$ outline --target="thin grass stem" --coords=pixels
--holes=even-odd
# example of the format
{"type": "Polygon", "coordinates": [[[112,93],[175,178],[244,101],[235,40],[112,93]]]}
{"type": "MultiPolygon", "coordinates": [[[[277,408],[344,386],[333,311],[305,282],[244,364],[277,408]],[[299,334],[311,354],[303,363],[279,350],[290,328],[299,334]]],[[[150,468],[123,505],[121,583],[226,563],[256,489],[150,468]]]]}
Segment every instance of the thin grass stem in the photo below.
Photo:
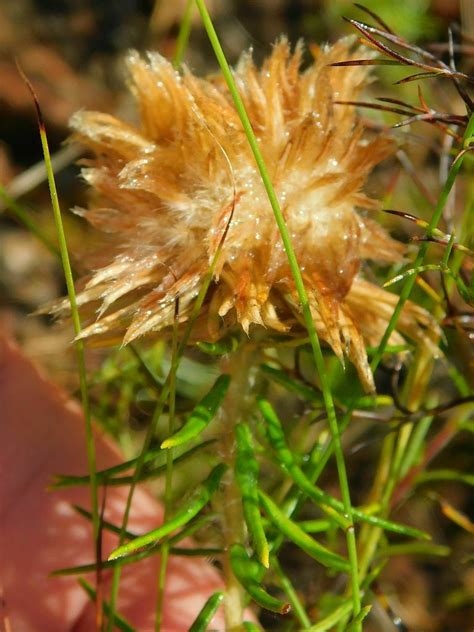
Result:
{"type": "MultiPolygon", "coordinates": [[[[308,333],[315,363],[319,376],[330,429],[334,444],[334,449],[341,493],[347,518],[352,525],[352,510],[349,487],[338,422],[320,343],[312,317],[308,297],[296,256],[275,191],[247,113],[204,1],[195,0],[210,41],[239,116],[270,202],[286,253],[302,310],[304,320],[308,333]]],[[[361,598],[359,586],[356,540],[353,525],[345,531],[351,571],[352,605],[354,618],[358,615],[361,609],[361,598]]],[[[362,628],[358,625],[355,632],[362,628]]]]}
{"type": "Polygon", "coordinates": [[[271,562],[272,567],[278,576],[282,587],[292,607],[295,616],[298,621],[301,630],[306,630],[311,627],[311,623],[293,585],[282,569],[276,556],[273,556],[271,562]]]}
{"type": "MultiPolygon", "coordinates": [[[[173,436],[175,429],[176,393],[176,375],[179,361],[178,354],[178,312],[179,302],[176,300],[176,309],[173,327],[170,379],[168,414],[168,436],[173,436]]],[[[167,568],[170,549],[170,544],[165,541],[161,554],[158,582],[155,617],[155,628],[156,632],[160,632],[162,623],[163,603],[167,568]]],[[[171,448],[167,450],[166,459],[166,472],[164,498],[164,515],[163,522],[167,522],[172,512],[173,491],[172,486],[173,480],[174,450],[171,448]]]]}
{"type": "MultiPolygon", "coordinates": [[[[89,396],[87,384],[87,375],[86,371],[84,342],[78,339],[81,329],[81,323],[76,296],[66,237],[62,220],[62,216],[51,159],[46,129],[37,97],[31,84],[20,69],[23,78],[32,95],[36,110],[42,148],[45,164],[52,207],[62,264],[71,310],[71,315],[75,337],[74,345],[76,350],[80,387],[81,399],[85,423],[86,446],[88,466],[90,481],[90,489],[94,550],[96,557],[100,548],[97,544],[100,536],[100,522],[96,470],[96,455],[89,396]]],[[[97,565],[100,569],[100,559],[96,559],[97,565]]],[[[102,607],[98,600],[96,604],[98,609],[102,607]]]]}
{"type": "Polygon", "coordinates": [[[192,26],[192,17],[194,6],[194,0],[187,0],[187,1],[180,24],[180,28],[176,42],[176,47],[172,62],[175,69],[179,69],[182,64],[185,52],[188,45],[190,35],[192,26]]]}

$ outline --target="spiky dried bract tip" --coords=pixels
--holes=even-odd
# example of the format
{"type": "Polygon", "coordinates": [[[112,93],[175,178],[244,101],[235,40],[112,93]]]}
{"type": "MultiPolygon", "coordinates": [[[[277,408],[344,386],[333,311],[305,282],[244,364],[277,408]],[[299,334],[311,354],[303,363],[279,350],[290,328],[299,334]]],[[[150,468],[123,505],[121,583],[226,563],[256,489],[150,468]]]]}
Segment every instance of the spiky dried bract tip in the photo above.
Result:
{"type": "MultiPolygon", "coordinates": [[[[248,334],[255,327],[292,334],[302,334],[301,310],[280,235],[242,126],[222,78],[215,76],[200,80],[185,69],[181,76],[166,59],[152,52],[145,61],[135,52],[127,57],[132,89],[140,111],[140,127],[135,127],[104,113],[80,112],[71,119],[76,138],[94,154],[82,174],[96,192],[92,207],[84,213],[90,223],[109,235],[77,299],[84,313],[94,319],[81,335],[126,343],[142,335],[165,330],[173,324],[175,300],[179,296],[180,322],[186,321],[223,234],[225,239],[210,290],[194,329],[194,339],[214,341],[231,328],[240,327],[248,334]]],[[[358,277],[361,260],[400,261],[404,248],[372,220],[358,214],[356,208],[376,209],[377,203],[363,192],[363,186],[372,168],[391,152],[391,144],[383,134],[367,140],[353,107],[333,105],[335,100],[353,100],[367,81],[367,68],[329,68],[329,64],[351,56],[347,39],[317,52],[312,66],[301,71],[302,45],[292,53],[286,40],[282,39],[259,70],[248,53],[240,59],[234,74],[282,208],[304,278],[319,335],[329,343],[340,359],[346,353],[355,365],[367,390],[374,388],[364,343],[378,343],[398,298],[358,277]]],[[[404,309],[398,330],[416,340],[424,339],[429,317],[412,303],[404,309]]],[[[391,342],[401,342],[395,333],[391,342]]]]}

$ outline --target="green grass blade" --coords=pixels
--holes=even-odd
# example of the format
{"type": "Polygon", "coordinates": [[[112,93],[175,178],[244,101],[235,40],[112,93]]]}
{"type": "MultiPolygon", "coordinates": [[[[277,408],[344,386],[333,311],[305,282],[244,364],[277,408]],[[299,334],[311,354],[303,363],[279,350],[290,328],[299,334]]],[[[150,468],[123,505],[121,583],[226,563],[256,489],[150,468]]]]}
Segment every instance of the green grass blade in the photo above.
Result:
{"type": "Polygon", "coordinates": [[[344,572],[348,572],[350,568],[349,562],[339,555],[331,551],[312,538],[298,526],[298,524],[285,516],[273,500],[263,492],[260,489],[258,493],[261,505],[277,529],[290,540],[314,559],[326,567],[344,572]]]}
{"type": "MultiPolygon", "coordinates": [[[[128,470],[137,463],[138,457],[137,457],[107,469],[98,471],[97,478],[99,485],[114,486],[118,486],[129,485],[133,480],[134,476],[127,476],[117,477],[114,475],[123,471],[128,470]]],[[[55,480],[50,486],[51,489],[59,489],[86,485],[90,483],[90,478],[88,475],[82,476],[60,475],[56,475],[55,480]]],[[[174,465],[181,464],[191,458],[197,452],[215,443],[216,439],[209,439],[183,452],[174,458],[174,465]]],[[[138,480],[139,482],[159,477],[166,471],[166,461],[161,464],[143,471],[138,480]]],[[[143,462],[150,463],[156,459],[164,461],[164,451],[159,447],[148,452],[143,462]]]]}
{"type": "MultiPolygon", "coordinates": [[[[307,496],[317,503],[320,508],[342,528],[347,528],[349,523],[344,517],[344,506],[342,502],[328,494],[313,484],[296,463],[292,452],[287,446],[281,424],[271,404],[266,400],[258,398],[258,406],[267,423],[268,437],[281,465],[291,478],[297,487],[307,496]],[[332,511],[328,512],[329,507],[332,511]]],[[[410,527],[385,519],[370,515],[359,509],[353,507],[353,516],[356,520],[370,524],[401,535],[423,539],[429,539],[429,535],[417,529],[410,527]]]]}
{"type": "Polygon", "coordinates": [[[183,61],[184,55],[188,44],[192,26],[192,15],[194,7],[194,0],[187,0],[184,12],[180,23],[180,27],[176,43],[176,49],[172,61],[174,68],[179,69],[183,61]]]}
{"type": "Polygon", "coordinates": [[[199,350],[208,355],[215,356],[222,356],[233,352],[237,350],[240,344],[239,339],[235,336],[228,336],[217,342],[213,343],[209,342],[197,342],[196,346],[199,350]]]}
{"type": "Polygon", "coordinates": [[[394,544],[379,548],[378,554],[381,558],[402,555],[436,557],[448,557],[451,553],[451,548],[447,546],[424,542],[408,542],[406,543],[394,544]]]}
{"type": "Polygon", "coordinates": [[[215,416],[224,399],[226,393],[230,383],[230,376],[224,374],[219,376],[211,389],[196,406],[189,416],[180,430],[161,443],[161,449],[167,449],[181,445],[194,439],[205,429],[215,416]]]}
{"type": "Polygon", "coordinates": [[[297,619],[302,630],[310,629],[311,623],[294,587],[289,579],[283,571],[276,557],[272,557],[271,565],[276,574],[292,608],[295,618],[297,619]]]}
{"type": "Polygon", "coordinates": [[[223,592],[216,592],[208,599],[195,620],[189,629],[189,632],[205,632],[207,629],[213,617],[222,603],[224,596],[223,592]]]}
{"type": "Polygon", "coordinates": [[[370,612],[372,608],[371,604],[363,607],[359,613],[349,625],[346,632],[353,632],[359,627],[370,612]]]}
{"type": "MultiPolygon", "coordinates": [[[[178,355],[178,334],[179,312],[179,298],[175,299],[175,311],[174,315],[171,354],[170,387],[169,392],[168,411],[168,434],[173,436],[175,424],[176,400],[176,385],[177,371],[179,362],[178,355]]],[[[164,542],[163,546],[160,561],[155,610],[155,631],[160,632],[162,621],[165,585],[170,549],[168,542],[164,542]]],[[[172,487],[174,468],[174,450],[171,449],[167,451],[166,460],[166,470],[164,500],[164,522],[167,523],[173,508],[173,491],[172,487]]]]}
{"type": "Polygon", "coordinates": [[[417,477],[416,484],[430,483],[434,482],[447,481],[457,482],[466,484],[470,486],[474,486],[474,474],[472,474],[450,469],[437,469],[435,470],[430,470],[420,473],[417,477]]]}
{"type": "Polygon", "coordinates": [[[261,579],[262,567],[257,561],[250,558],[245,549],[241,544],[234,544],[231,548],[230,556],[232,569],[236,578],[256,603],[267,610],[281,614],[286,614],[292,609],[290,605],[272,596],[263,589],[261,585],[261,579]]]}
{"type": "Polygon", "coordinates": [[[172,532],[188,523],[193,518],[205,507],[218,487],[221,479],[227,467],[225,464],[218,464],[211,472],[208,477],[196,491],[188,502],[183,504],[175,516],[159,527],[137,538],[131,542],[117,547],[109,556],[108,560],[115,560],[135,552],[140,549],[151,544],[156,544],[156,542],[172,532]]]}
{"type": "Polygon", "coordinates": [[[415,464],[423,453],[426,442],[427,436],[433,421],[433,417],[425,417],[417,423],[412,434],[411,440],[404,452],[402,461],[399,470],[399,478],[403,478],[415,464]]]}
{"type": "Polygon", "coordinates": [[[269,548],[262,522],[257,491],[258,485],[259,466],[254,454],[252,436],[250,429],[245,423],[238,423],[235,428],[235,432],[237,447],[237,453],[235,463],[235,477],[241,493],[244,517],[249,535],[257,558],[266,569],[269,565],[269,548]]]}
{"type": "Polygon", "coordinates": [[[137,360],[140,367],[149,385],[156,391],[161,392],[163,385],[163,381],[156,374],[147,361],[140,352],[135,344],[130,343],[129,347],[131,351],[137,360]]]}
{"type": "MultiPolygon", "coordinates": [[[[121,527],[103,519],[102,518],[101,524],[101,528],[115,534],[119,535],[121,531],[121,527]]],[[[92,520],[92,513],[79,505],[73,504],[72,507],[77,513],[88,520],[92,520]]],[[[132,540],[139,536],[129,531],[125,531],[125,536],[127,539],[132,540]]]]}
{"type": "MultiPolygon", "coordinates": [[[[156,554],[160,552],[165,541],[169,544],[172,554],[175,549],[174,544],[192,536],[199,530],[216,517],[212,515],[207,515],[190,523],[175,535],[167,539],[155,546],[149,548],[144,551],[130,555],[117,561],[101,561],[101,569],[114,569],[118,564],[123,565],[134,563],[156,554]]],[[[50,575],[52,576],[73,575],[96,572],[97,568],[97,564],[93,563],[77,566],[64,568],[53,571],[50,575]]],[[[178,555],[182,555],[182,549],[178,549],[178,555]]]]}
{"type": "Polygon", "coordinates": [[[45,164],[53,214],[57,233],[62,265],[70,303],[74,334],[76,338],[75,345],[78,367],[80,386],[81,399],[85,422],[86,448],[90,480],[90,488],[94,549],[98,550],[97,543],[100,531],[99,527],[100,523],[96,475],[96,466],[95,443],[92,427],[92,422],[86,372],[84,342],[77,339],[81,331],[81,325],[67,243],[51,159],[46,129],[37,97],[31,84],[20,69],[23,78],[33,98],[35,105],[42,148],[45,164]]]}
{"type": "Polygon", "coordinates": [[[295,394],[302,399],[319,405],[322,403],[321,394],[316,389],[312,388],[298,379],[291,377],[284,371],[277,369],[266,364],[262,364],[261,367],[262,372],[290,392],[295,394]]]}
{"type": "Polygon", "coordinates": [[[174,547],[169,547],[170,554],[175,556],[182,557],[198,557],[211,558],[222,555],[224,552],[224,548],[212,547],[200,547],[196,548],[174,547]]]}
{"type": "Polygon", "coordinates": [[[314,520],[305,520],[297,522],[298,526],[303,530],[308,533],[318,533],[327,531],[333,527],[333,523],[331,520],[323,519],[318,519],[314,520]]]}
{"type": "Polygon", "coordinates": [[[333,629],[337,624],[350,614],[352,608],[352,604],[350,599],[344,601],[341,605],[319,622],[308,629],[311,632],[326,632],[333,629]]]}

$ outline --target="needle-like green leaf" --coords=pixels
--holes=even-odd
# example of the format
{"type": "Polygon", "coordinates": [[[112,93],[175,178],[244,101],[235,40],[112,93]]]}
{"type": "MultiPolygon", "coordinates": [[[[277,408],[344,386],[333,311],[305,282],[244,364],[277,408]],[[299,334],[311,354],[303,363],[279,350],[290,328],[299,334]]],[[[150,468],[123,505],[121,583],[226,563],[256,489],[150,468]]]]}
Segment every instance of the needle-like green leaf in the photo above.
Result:
{"type": "MultiPolygon", "coordinates": [[[[274,449],[280,464],[299,488],[319,505],[322,510],[344,528],[349,526],[343,515],[344,507],[342,502],[326,493],[318,487],[312,484],[301,469],[296,463],[294,456],[287,446],[282,427],[279,419],[270,403],[266,400],[259,398],[258,403],[259,408],[267,424],[267,431],[270,443],[274,449]],[[329,507],[334,512],[327,512],[329,507]],[[334,511],[338,513],[335,516],[334,511]]],[[[417,529],[375,516],[366,513],[357,508],[353,508],[353,516],[356,521],[364,522],[398,534],[421,539],[430,539],[429,535],[417,529]]]]}
{"type": "Polygon", "coordinates": [[[291,608],[290,604],[284,602],[272,596],[264,590],[261,585],[261,580],[262,568],[259,562],[250,558],[245,549],[241,544],[234,544],[231,549],[231,564],[233,572],[238,580],[255,602],[263,608],[281,614],[287,614],[291,608]]]}
{"type": "Polygon", "coordinates": [[[230,383],[230,376],[224,374],[219,376],[211,389],[197,405],[191,413],[182,427],[175,433],[162,442],[161,447],[163,449],[173,448],[190,441],[197,437],[209,424],[216,414],[223,401],[230,383]]]}
{"type": "Polygon", "coordinates": [[[216,592],[208,599],[195,620],[189,629],[189,632],[205,632],[207,629],[214,615],[223,601],[224,593],[220,592],[216,592]]]}
{"type": "Polygon", "coordinates": [[[159,527],[143,535],[128,543],[121,545],[111,553],[108,559],[110,561],[115,560],[135,552],[151,544],[155,544],[161,539],[178,528],[186,524],[203,509],[217,489],[223,475],[227,468],[226,464],[218,464],[211,472],[208,477],[203,483],[195,492],[187,503],[183,503],[181,508],[174,517],[159,527]]]}
{"type": "Polygon", "coordinates": [[[251,431],[245,423],[239,423],[235,428],[235,433],[237,445],[237,452],[235,464],[235,474],[237,483],[240,489],[244,516],[250,538],[258,559],[263,566],[269,568],[269,548],[262,522],[258,497],[258,482],[259,466],[254,454],[251,431]]]}
{"type": "Polygon", "coordinates": [[[339,555],[331,551],[316,541],[300,528],[297,523],[285,516],[273,500],[259,489],[259,496],[261,504],[268,516],[279,531],[309,555],[325,566],[329,568],[345,572],[350,570],[349,562],[339,555]]]}

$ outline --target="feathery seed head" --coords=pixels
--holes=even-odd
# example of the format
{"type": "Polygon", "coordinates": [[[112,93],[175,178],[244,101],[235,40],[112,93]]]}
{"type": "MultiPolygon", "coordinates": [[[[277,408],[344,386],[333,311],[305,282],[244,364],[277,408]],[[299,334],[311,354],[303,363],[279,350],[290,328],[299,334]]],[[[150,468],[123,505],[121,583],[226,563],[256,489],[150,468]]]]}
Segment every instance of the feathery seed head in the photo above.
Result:
{"type": "MultiPolygon", "coordinates": [[[[185,69],[182,76],[160,54],[150,53],[146,61],[134,52],[128,58],[131,86],[139,108],[140,127],[131,126],[107,114],[81,111],[72,118],[73,136],[94,154],[82,173],[96,193],[92,207],[83,213],[91,224],[108,234],[107,244],[77,298],[80,306],[95,318],[81,336],[128,342],[147,333],[167,329],[173,322],[175,297],[180,297],[180,319],[185,322],[219,243],[226,234],[212,284],[194,331],[194,339],[217,340],[227,329],[239,326],[248,333],[256,326],[291,334],[303,331],[300,309],[288,262],[271,208],[243,130],[223,80],[216,75],[200,80],[185,69]]],[[[379,342],[397,298],[358,277],[361,260],[399,261],[404,247],[389,237],[379,224],[356,213],[356,207],[377,208],[377,203],[362,191],[370,170],[391,152],[391,143],[382,135],[366,141],[363,126],[352,107],[334,105],[333,100],[353,100],[367,81],[366,67],[331,68],[327,65],[350,56],[348,39],[318,52],[311,67],[301,72],[301,45],[292,53],[286,40],[281,39],[259,71],[246,53],[235,68],[235,77],[283,211],[309,295],[318,332],[341,358],[345,352],[356,365],[365,388],[374,388],[364,345],[379,342]]],[[[410,303],[400,319],[399,330],[415,339],[424,338],[423,327],[429,324],[427,313],[410,303]]]]}

